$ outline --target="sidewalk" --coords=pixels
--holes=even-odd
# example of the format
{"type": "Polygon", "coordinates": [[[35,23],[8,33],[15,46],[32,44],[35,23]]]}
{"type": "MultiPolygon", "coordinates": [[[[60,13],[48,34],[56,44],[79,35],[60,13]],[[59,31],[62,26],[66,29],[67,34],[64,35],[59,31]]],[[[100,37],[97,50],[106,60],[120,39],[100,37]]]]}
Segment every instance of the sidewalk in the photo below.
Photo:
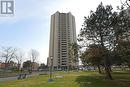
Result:
{"type": "MultiPolygon", "coordinates": [[[[15,77],[10,77],[0,78],[0,82],[13,80],[17,80],[18,76],[13,76],[15,77]]],[[[36,76],[40,74],[40,73],[44,73],[42,72],[35,72],[29,75],[27,74],[26,78],[28,78],[32,76],[36,76]]]]}
{"type": "MultiPolygon", "coordinates": [[[[0,78],[0,82],[13,80],[17,80],[18,76],[14,76],[16,77],[10,77],[0,78]]],[[[30,74],[32,75],[27,75],[26,78],[33,76],[36,76],[38,74],[30,74]]]]}

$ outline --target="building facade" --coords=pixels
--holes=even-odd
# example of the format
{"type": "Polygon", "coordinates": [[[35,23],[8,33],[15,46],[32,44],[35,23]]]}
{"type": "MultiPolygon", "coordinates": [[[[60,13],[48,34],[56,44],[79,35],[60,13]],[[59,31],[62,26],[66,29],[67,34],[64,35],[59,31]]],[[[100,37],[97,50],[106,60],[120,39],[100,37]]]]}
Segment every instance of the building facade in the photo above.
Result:
{"type": "Polygon", "coordinates": [[[0,69],[6,69],[4,68],[8,69],[17,68],[18,66],[18,64],[16,62],[12,61],[11,61],[8,63],[0,62],[0,69]]]}
{"type": "Polygon", "coordinates": [[[59,69],[59,68],[63,69],[67,69],[68,66],[74,66],[72,67],[78,66],[78,62],[73,63],[71,60],[70,62],[71,58],[69,56],[69,44],[72,43],[76,43],[76,31],[75,18],[70,12],[68,13],[61,13],[57,11],[55,14],[51,15],[51,19],[50,36],[49,53],[49,56],[47,61],[49,67],[50,65],[51,67],[51,63],[53,67],[59,69]]]}

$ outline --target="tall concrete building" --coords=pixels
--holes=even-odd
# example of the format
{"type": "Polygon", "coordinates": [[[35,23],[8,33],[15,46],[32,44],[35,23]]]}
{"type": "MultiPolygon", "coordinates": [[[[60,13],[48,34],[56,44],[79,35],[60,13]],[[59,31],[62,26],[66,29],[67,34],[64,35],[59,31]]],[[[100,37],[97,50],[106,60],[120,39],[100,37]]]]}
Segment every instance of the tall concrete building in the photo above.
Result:
{"type": "Polygon", "coordinates": [[[76,31],[75,18],[70,12],[68,13],[61,13],[57,11],[55,14],[51,15],[51,23],[50,38],[49,53],[48,62],[48,66],[51,66],[51,63],[55,69],[59,69],[59,68],[63,69],[67,69],[68,65],[69,66],[73,67],[78,66],[78,62],[73,63],[75,62],[69,61],[71,60],[69,54],[69,49],[70,43],[76,43],[76,31]]]}

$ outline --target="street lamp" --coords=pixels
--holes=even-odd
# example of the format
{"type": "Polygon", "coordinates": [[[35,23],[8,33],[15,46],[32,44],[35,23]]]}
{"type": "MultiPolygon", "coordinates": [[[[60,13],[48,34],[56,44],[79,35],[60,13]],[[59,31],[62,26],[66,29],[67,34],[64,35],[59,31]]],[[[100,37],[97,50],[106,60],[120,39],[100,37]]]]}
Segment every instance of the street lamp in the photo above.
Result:
{"type": "Polygon", "coordinates": [[[48,81],[48,82],[52,82],[53,81],[52,77],[52,73],[53,61],[53,57],[51,55],[50,60],[50,70],[49,68],[50,77],[48,81]]]}

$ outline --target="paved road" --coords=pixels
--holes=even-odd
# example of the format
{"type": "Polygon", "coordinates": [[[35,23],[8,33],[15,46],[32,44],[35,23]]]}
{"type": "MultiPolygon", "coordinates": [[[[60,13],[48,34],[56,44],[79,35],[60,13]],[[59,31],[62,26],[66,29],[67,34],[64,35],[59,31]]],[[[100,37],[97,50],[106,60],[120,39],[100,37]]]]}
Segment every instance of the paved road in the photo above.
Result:
{"type": "MultiPolygon", "coordinates": [[[[0,82],[13,80],[17,80],[18,76],[14,76],[16,77],[12,77],[0,78],[0,82]]],[[[27,75],[26,78],[33,76],[35,75],[27,75]]]]}
{"type": "MultiPolygon", "coordinates": [[[[10,77],[0,78],[0,82],[13,80],[17,80],[18,76],[14,76],[16,77],[10,77]]],[[[37,72],[30,75],[27,75],[26,78],[33,76],[39,75],[41,72],[37,72]]]]}
{"type": "Polygon", "coordinates": [[[7,77],[5,78],[0,78],[0,82],[4,81],[15,80],[18,78],[16,77],[7,77]]]}

